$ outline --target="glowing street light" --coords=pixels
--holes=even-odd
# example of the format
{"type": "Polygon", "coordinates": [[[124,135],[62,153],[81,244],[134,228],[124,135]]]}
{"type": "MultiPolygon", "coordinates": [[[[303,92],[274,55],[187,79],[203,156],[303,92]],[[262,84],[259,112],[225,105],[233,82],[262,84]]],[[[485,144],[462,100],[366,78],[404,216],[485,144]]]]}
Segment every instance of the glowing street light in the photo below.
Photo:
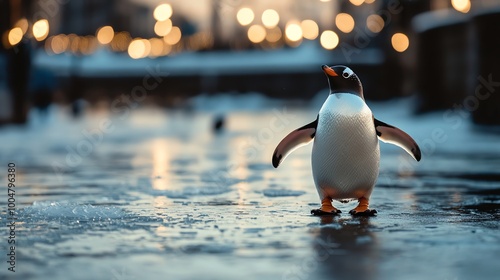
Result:
{"type": "Polygon", "coordinates": [[[146,46],[143,40],[141,39],[135,39],[129,44],[128,49],[128,53],[130,57],[134,59],[138,59],[144,57],[146,52],[146,46]]]}
{"type": "Polygon", "coordinates": [[[249,25],[254,19],[254,12],[249,8],[243,8],[239,10],[237,14],[237,19],[239,23],[243,26],[249,25]]]}
{"type": "Polygon", "coordinates": [[[175,26],[174,26],[168,34],[164,37],[163,38],[164,42],[168,44],[169,45],[174,45],[178,43],[181,39],[182,35],[182,33],[179,27],[175,26]]]}
{"type": "Polygon", "coordinates": [[[19,27],[15,27],[9,31],[8,36],[8,41],[11,46],[15,46],[16,45],[21,41],[23,36],[23,32],[21,28],[19,27]]]}
{"type": "Polygon", "coordinates": [[[371,14],[373,15],[368,16],[366,21],[366,25],[369,30],[374,33],[378,33],[381,32],[384,27],[385,24],[383,18],[380,16],[376,14],[371,14]]]}
{"type": "Polygon", "coordinates": [[[313,40],[317,38],[319,34],[319,28],[315,21],[311,20],[303,20],[301,23],[301,28],[303,33],[303,37],[309,40],[313,40]]]}
{"type": "Polygon", "coordinates": [[[353,5],[358,6],[359,6],[365,2],[365,0],[349,0],[353,5]]]}
{"type": "Polygon", "coordinates": [[[405,34],[401,33],[397,33],[392,36],[391,41],[393,48],[398,52],[404,52],[409,46],[409,39],[405,34]]]}
{"type": "Polygon", "coordinates": [[[337,47],[337,46],[339,42],[339,38],[337,34],[333,31],[329,30],[327,30],[323,32],[320,38],[320,42],[323,48],[328,49],[326,50],[331,50],[337,47]]]}
{"type": "Polygon", "coordinates": [[[254,43],[259,43],[263,41],[266,37],[266,30],[263,26],[259,25],[252,25],[249,29],[247,34],[250,41],[254,43]]]}
{"type": "Polygon", "coordinates": [[[265,27],[270,28],[272,28],[278,25],[280,19],[279,15],[275,10],[271,9],[268,9],[264,11],[261,18],[263,23],[265,27]]]}
{"type": "Polygon", "coordinates": [[[173,22],[169,19],[168,19],[164,21],[157,21],[154,27],[154,32],[159,36],[166,36],[171,30],[173,26],[172,23],[173,22]]]}
{"type": "Polygon", "coordinates": [[[336,25],[339,30],[345,33],[350,33],[354,28],[355,23],[353,18],[350,14],[344,13],[340,13],[336,16],[335,21],[336,25]]]}
{"type": "Polygon", "coordinates": [[[110,26],[104,26],[97,30],[96,36],[99,43],[104,45],[107,44],[108,44],[113,40],[114,36],[114,31],[112,27],[110,26]]]}
{"type": "Polygon", "coordinates": [[[164,21],[168,19],[172,16],[173,12],[172,8],[170,4],[159,4],[155,9],[153,13],[154,18],[158,21],[164,21]]]}
{"type": "Polygon", "coordinates": [[[303,35],[302,29],[299,23],[291,22],[287,24],[285,31],[286,36],[288,39],[289,40],[293,42],[296,42],[302,39],[303,35]]]}
{"type": "Polygon", "coordinates": [[[47,20],[45,19],[41,19],[34,23],[32,28],[33,34],[35,38],[37,41],[41,41],[45,39],[48,35],[49,31],[49,24],[47,20]]]}
{"type": "Polygon", "coordinates": [[[465,13],[469,12],[470,8],[471,8],[471,4],[470,0],[451,0],[451,5],[452,3],[453,8],[460,12],[465,13]]]}

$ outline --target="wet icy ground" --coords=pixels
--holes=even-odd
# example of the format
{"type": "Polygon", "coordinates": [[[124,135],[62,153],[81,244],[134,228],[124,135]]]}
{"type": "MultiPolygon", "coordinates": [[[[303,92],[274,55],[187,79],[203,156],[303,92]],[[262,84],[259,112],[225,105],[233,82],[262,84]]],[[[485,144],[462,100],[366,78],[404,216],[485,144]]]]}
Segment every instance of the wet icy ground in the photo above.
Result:
{"type": "Polygon", "coordinates": [[[27,128],[5,127],[0,129],[0,180],[3,189],[0,201],[2,225],[6,224],[6,164],[12,160],[17,166],[17,192],[18,208],[16,273],[9,272],[4,251],[7,245],[6,228],[2,226],[0,268],[0,279],[368,279],[498,279],[500,272],[498,257],[500,253],[500,136],[473,128],[465,115],[441,112],[419,117],[410,116],[411,99],[371,105],[376,118],[404,129],[416,139],[423,151],[423,160],[418,164],[397,148],[382,143],[381,175],[372,197],[372,205],[380,214],[373,218],[351,218],[347,213],[355,204],[337,204],[345,212],[338,218],[320,218],[311,216],[308,211],[318,206],[318,197],[312,181],[309,158],[311,145],[298,150],[277,169],[271,167],[270,158],[275,145],[290,131],[314,119],[321,101],[302,108],[253,96],[241,98],[197,99],[191,110],[172,111],[139,107],[126,113],[110,114],[107,105],[91,109],[80,119],[70,119],[66,108],[52,108],[47,119],[34,118],[27,128]],[[99,129],[99,122],[109,120],[113,129],[92,145],[88,155],[68,151],[84,148],[86,138],[82,132],[99,129]],[[221,112],[203,108],[214,106],[225,108],[226,130],[218,134],[211,132],[212,119],[221,112]]]}

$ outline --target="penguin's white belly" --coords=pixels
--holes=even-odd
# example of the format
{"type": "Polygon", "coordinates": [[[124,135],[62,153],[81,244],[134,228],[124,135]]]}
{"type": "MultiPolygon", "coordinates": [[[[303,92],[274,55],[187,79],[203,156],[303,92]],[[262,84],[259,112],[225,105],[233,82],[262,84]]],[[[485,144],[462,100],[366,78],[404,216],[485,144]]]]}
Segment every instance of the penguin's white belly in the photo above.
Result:
{"type": "Polygon", "coordinates": [[[374,125],[372,112],[361,98],[353,94],[345,93],[337,93],[330,95],[321,108],[319,116],[312,154],[312,171],[317,190],[321,198],[329,197],[333,199],[356,199],[364,196],[368,198],[372,191],[378,176],[380,155],[379,144],[374,125]]]}

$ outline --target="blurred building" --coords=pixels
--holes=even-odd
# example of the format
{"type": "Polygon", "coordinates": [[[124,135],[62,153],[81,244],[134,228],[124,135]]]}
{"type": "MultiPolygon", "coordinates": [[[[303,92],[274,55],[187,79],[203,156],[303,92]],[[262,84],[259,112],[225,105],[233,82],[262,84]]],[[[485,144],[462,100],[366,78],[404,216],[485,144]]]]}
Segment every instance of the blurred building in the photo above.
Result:
{"type": "MultiPolygon", "coordinates": [[[[28,92],[32,90],[13,85],[26,78],[31,67],[30,60],[37,67],[55,74],[61,85],[63,100],[72,102],[77,99],[111,98],[140,84],[149,67],[156,67],[163,82],[150,93],[162,100],[176,100],[201,93],[258,91],[271,96],[308,99],[326,87],[320,64],[346,64],[352,67],[363,80],[367,99],[382,99],[417,94],[421,103],[415,108],[422,112],[450,108],[467,98],[477,83],[476,74],[487,75],[496,72],[496,63],[489,62],[494,53],[477,51],[497,43],[484,31],[488,23],[493,25],[496,16],[483,21],[480,15],[500,4],[493,0],[346,0],[342,1],[322,0],[309,1],[293,0],[272,1],[256,0],[211,0],[125,1],[113,0],[23,1],[1,1],[3,16],[0,21],[3,42],[0,60],[6,70],[9,61],[23,61],[29,64],[13,72],[15,77],[8,77],[5,70],[0,74],[8,91],[28,92]],[[23,50],[24,55],[17,55],[16,50],[23,50]]],[[[14,95],[11,99],[17,104],[29,102],[28,93],[14,95]]]]}

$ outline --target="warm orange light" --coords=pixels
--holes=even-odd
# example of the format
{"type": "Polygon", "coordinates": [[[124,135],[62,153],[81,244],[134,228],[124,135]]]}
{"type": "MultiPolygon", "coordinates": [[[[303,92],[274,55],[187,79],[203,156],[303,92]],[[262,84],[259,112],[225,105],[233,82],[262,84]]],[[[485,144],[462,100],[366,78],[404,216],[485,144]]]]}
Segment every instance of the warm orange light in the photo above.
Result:
{"type": "Polygon", "coordinates": [[[174,26],[169,33],[164,37],[163,38],[165,42],[166,43],[170,45],[174,45],[178,43],[181,39],[182,35],[180,28],[176,26],[174,26]]]}
{"type": "Polygon", "coordinates": [[[364,2],[368,4],[371,4],[375,2],[375,0],[365,0],[364,2]]]}
{"type": "Polygon", "coordinates": [[[364,3],[364,0],[349,0],[353,5],[358,6],[359,6],[364,3]]]}
{"type": "Polygon", "coordinates": [[[161,56],[161,55],[163,52],[163,48],[164,44],[163,40],[162,40],[158,38],[151,38],[149,41],[151,48],[151,50],[149,55],[152,57],[156,57],[161,56]]]}
{"type": "Polygon", "coordinates": [[[328,49],[326,50],[331,50],[337,47],[337,46],[339,42],[339,38],[337,34],[333,31],[329,30],[327,30],[323,32],[320,38],[320,42],[323,48],[328,49]]]}
{"type": "Polygon", "coordinates": [[[34,23],[33,26],[32,30],[34,36],[37,41],[41,41],[45,39],[48,36],[49,32],[49,22],[45,19],[41,19],[34,23]]]}
{"type": "Polygon", "coordinates": [[[268,9],[264,11],[262,15],[262,22],[266,28],[272,28],[278,25],[280,19],[279,15],[275,10],[271,9],[268,9]]]}
{"type": "Polygon", "coordinates": [[[129,44],[132,40],[129,33],[127,32],[117,32],[114,37],[110,45],[112,50],[121,52],[122,51],[127,51],[129,44]]]}
{"type": "Polygon", "coordinates": [[[266,31],[264,27],[260,25],[252,25],[249,29],[247,33],[249,40],[254,43],[259,43],[263,41],[266,37],[266,31]]]}
{"type": "Polygon", "coordinates": [[[315,21],[311,20],[305,20],[301,22],[301,28],[303,33],[303,37],[310,40],[313,40],[317,38],[319,34],[319,28],[315,21]]]}
{"type": "Polygon", "coordinates": [[[266,40],[271,43],[275,43],[279,41],[282,37],[282,32],[280,28],[276,26],[276,27],[273,28],[269,30],[268,31],[266,35],[266,40]]]}
{"type": "Polygon", "coordinates": [[[20,19],[15,23],[14,27],[20,27],[22,29],[23,35],[27,32],[28,28],[28,22],[26,18],[22,18],[20,19]]]}
{"type": "Polygon", "coordinates": [[[159,36],[166,36],[171,30],[173,26],[172,23],[173,22],[169,19],[168,19],[164,21],[157,21],[154,27],[154,32],[159,36]]]}
{"type": "Polygon", "coordinates": [[[287,39],[293,42],[296,42],[302,39],[303,34],[302,29],[299,23],[291,22],[289,22],[286,27],[285,32],[287,39]]]}
{"type": "Polygon", "coordinates": [[[141,39],[135,39],[129,44],[128,49],[128,53],[130,57],[134,59],[138,59],[144,57],[146,52],[146,46],[143,40],[141,39]]]}
{"type": "Polygon", "coordinates": [[[405,34],[401,33],[397,33],[392,36],[391,41],[393,48],[398,52],[404,52],[409,46],[409,39],[405,34]]]}
{"type": "Polygon", "coordinates": [[[71,35],[68,35],[70,41],[69,45],[69,49],[74,53],[78,52],[79,48],[80,41],[80,37],[74,34],[69,34],[71,35]]]}
{"type": "Polygon", "coordinates": [[[104,26],[97,30],[96,36],[99,43],[104,45],[107,44],[108,44],[113,40],[114,36],[114,31],[112,27],[110,26],[104,26]]]}
{"type": "Polygon", "coordinates": [[[68,45],[69,41],[65,35],[59,35],[52,37],[52,39],[50,41],[50,47],[51,51],[55,54],[59,54],[64,52],[66,49],[68,45]]]}
{"type": "Polygon", "coordinates": [[[173,11],[171,5],[169,4],[159,4],[155,9],[153,13],[154,18],[158,21],[164,21],[168,19],[172,16],[173,11]]]}
{"type": "Polygon", "coordinates": [[[237,19],[240,24],[244,26],[249,25],[254,19],[254,12],[251,10],[253,9],[247,8],[246,7],[241,9],[237,12],[237,19]]]}
{"type": "Polygon", "coordinates": [[[471,8],[471,4],[470,0],[451,0],[451,5],[452,3],[453,8],[460,12],[465,13],[469,12],[470,8],[471,8]]]}
{"type": "Polygon", "coordinates": [[[15,46],[16,45],[22,40],[23,36],[23,32],[21,28],[19,27],[15,27],[9,31],[8,36],[8,41],[11,46],[15,46]]]}
{"type": "Polygon", "coordinates": [[[383,19],[381,16],[374,14],[371,15],[367,17],[366,25],[369,30],[374,33],[379,33],[384,28],[384,24],[385,24],[383,19]]]}
{"type": "Polygon", "coordinates": [[[350,33],[354,28],[355,23],[353,17],[350,15],[346,13],[340,13],[336,16],[335,21],[336,25],[339,30],[345,33],[350,33]]]}

